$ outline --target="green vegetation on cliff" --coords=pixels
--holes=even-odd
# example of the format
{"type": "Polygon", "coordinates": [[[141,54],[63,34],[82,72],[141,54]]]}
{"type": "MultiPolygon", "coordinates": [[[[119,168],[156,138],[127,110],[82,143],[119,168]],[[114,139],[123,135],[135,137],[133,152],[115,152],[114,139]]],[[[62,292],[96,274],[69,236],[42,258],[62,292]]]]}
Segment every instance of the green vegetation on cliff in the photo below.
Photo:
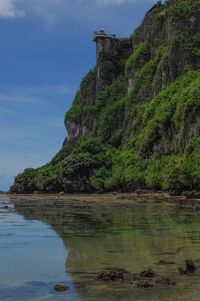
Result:
{"type": "Polygon", "coordinates": [[[90,71],[83,80],[70,110],[66,113],[65,123],[68,130],[68,137],[61,150],[48,165],[35,169],[27,169],[21,174],[17,176],[11,191],[16,192],[31,192],[37,190],[44,192],[58,191],[75,192],[100,192],[117,190],[122,191],[132,191],[139,188],[188,190],[195,189],[200,189],[200,60],[200,40],[199,36],[200,0],[169,0],[164,4],[158,3],[149,11],[141,25],[129,39],[113,39],[110,49],[106,48],[101,51],[98,58],[96,67],[90,71]]]}

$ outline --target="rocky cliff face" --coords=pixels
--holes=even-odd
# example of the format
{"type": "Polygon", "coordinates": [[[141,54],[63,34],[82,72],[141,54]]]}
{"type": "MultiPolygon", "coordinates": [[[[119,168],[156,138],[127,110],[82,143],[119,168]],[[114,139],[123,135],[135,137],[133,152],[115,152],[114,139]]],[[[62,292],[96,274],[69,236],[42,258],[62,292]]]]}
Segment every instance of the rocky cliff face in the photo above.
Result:
{"type": "Polygon", "coordinates": [[[81,137],[91,132],[93,128],[96,115],[94,111],[94,107],[96,103],[98,94],[102,91],[108,86],[112,84],[123,72],[124,68],[124,61],[131,55],[132,51],[132,46],[131,39],[127,39],[121,40],[114,38],[107,39],[105,35],[105,39],[100,40],[96,42],[96,50],[97,60],[96,67],[88,73],[81,83],[80,88],[77,94],[74,102],[74,106],[69,110],[66,115],[65,124],[67,129],[68,135],[67,143],[74,143],[81,137]]]}
{"type": "Polygon", "coordinates": [[[200,144],[200,50],[200,0],[168,0],[163,5],[160,1],[148,12],[142,23],[136,30],[131,37],[124,39],[118,39],[114,37],[97,35],[95,39],[97,46],[97,62],[95,68],[90,71],[83,80],[78,91],[71,109],[67,112],[65,120],[68,136],[61,150],[49,164],[36,170],[28,169],[22,174],[16,177],[15,183],[11,190],[15,192],[27,192],[35,190],[44,191],[54,191],[63,190],[67,192],[121,190],[133,190],[137,188],[172,189],[197,189],[200,185],[200,172],[197,167],[200,162],[199,150],[200,144]]]}

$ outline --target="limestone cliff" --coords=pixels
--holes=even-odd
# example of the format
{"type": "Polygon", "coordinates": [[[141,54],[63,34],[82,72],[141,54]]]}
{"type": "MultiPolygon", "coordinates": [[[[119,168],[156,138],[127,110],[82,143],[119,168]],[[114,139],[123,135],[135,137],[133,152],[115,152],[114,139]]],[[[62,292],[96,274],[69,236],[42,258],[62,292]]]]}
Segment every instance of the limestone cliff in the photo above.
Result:
{"type": "Polygon", "coordinates": [[[50,163],[36,170],[28,169],[22,174],[16,177],[15,184],[10,190],[14,192],[49,191],[83,192],[118,190],[125,191],[139,188],[188,190],[200,188],[200,171],[198,167],[200,163],[200,36],[200,0],[168,0],[163,4],[159,1],[147,14],[142,23],[129,38],[119,39],[114,36],[106,34],[103,30],[96,32],[93,39],[96,44],[97,60],[95,68],[90,71],[83,80],[71,108],[66,115],[65,122],[68,134],[61,150],[50,163]]]}

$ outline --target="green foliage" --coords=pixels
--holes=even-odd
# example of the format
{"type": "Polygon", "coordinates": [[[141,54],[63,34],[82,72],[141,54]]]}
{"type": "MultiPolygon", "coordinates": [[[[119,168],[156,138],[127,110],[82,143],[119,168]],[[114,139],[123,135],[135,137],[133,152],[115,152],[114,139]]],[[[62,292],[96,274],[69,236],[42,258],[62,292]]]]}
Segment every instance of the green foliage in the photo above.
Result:
{"type": "Polygon", "coordinates": [[[24,186],[24,190],[27,192],[33,191],[35,187],[35,182],[36,170],[32,168],[26,168],[23,173],[19,174],[15,179],[15,182],[19,184],[19,185],[22,184],[24,186]]]}
{"type": "Polygon", "coordinates": [[[194,0],[190,1],[191,0],[179,0],[173,1],[175,0],[170,0],[167,2],[169,6],[168,12],[169,10],[169,14],[173,19],[174,20],[182,18],[184,18],[188,15],[189,15],[191,8],[190,6],[191,2],[194,2],[194,0]]]}
{"type": "Polygon", "coordinates": [[[135,99],[135,98],[142,88],[145,92],[144,93],[145,96],[144,99],[149,95],[154,86],[154,78],[158,69],[159,64],[163,57],[166,53],[166,49],[165,47],[161,47],[153,58],[147,62],[134,74],[133,79],[133,86],[132,90],[130,94],[130,98],[135,99]]]}
{"type": "Polygon", "coordinates": [[[93,135],[89,135],[84,137],[84,139],[80,139],[76,147],[61,163],[62,177],[73,185],[73,183],[79,183],[79,187],[80,191],[92,191],[90,190],[100,191],[104,188],[103,180],[106,176],[106,172],[110,172],[109,171],[111,164],[111,160],[110,155],[108,151],[110,146],[106,145],[103,145],[97,137],[96,139],[93,135]]]}
{"type": "Polygon", "coordinates": [[[112,158],[112,173],[111,177],[106,180],[106,187],[111,190],[116,189],[129,189],[131,190],[136,188],[142,185],[143,184],[144,176],[143,177],[146,162],[142,158],[134,149],[130,150],[117,150],[113,151],[112,158]]]}
{"type": "Polygon", "coordinates": [[[128,73],[131,69],[133,67],[134,63],[137,63],[138,66],[143,66],[148,59],[149,55],[149,44],[148,42],[144,42],[138,45],[133,53],[128,59],[125,63],[125,72],[128,73]]]}
{"type": "Polygon", "coordinates": [[[194,188],[200,189],[200,167],[199,169],[200,163],[200,136],[191,138],[186,148],[184,156],[184,164],[185,168],[187,171],[187,176],[188,174],[187,180],[189,181],[186,183],[194,188]]]}
{"type": "Polygon", "coordinates": [[[88,152],[89,153],[84,153],[74,154],[74,153],[67,157],[62,163],[62,172],[65,177],[71,179],[69,180],[74,180],[78,177],[76,176],[87,178],[89,177],[92,171],[95,167],[98,167],[98,161],[88,152]]]}
{"type": "Polygon", "coordinates": [[[76,94],[74,101],[71,107],[67,113],[66,112],[65,118],[65,122],[69,119],[74,119],[76,115],[80,112],[80,109],[78,105],[79,103],[80,96],[80,92],[79,90],[76,94]]]}
{"type": "Polygon", "coordinates": [[[61,164],[59,163],[54,165],[52,164],[47,164],[47,165],[43,167],[38,169],[37,171],[35,180],[39,181],[40,182],[44,182],[44,185],[43,190],[50,190],[55,189],[55,190],[59,189],[60,185],[60,180],[61,164]]]}
{"type": "Polygon", "coordinates": [[[123,132],[124,108],[125,109],[126,102],[126,98],[122,98],[113,103],[110,103],[103,111],[99,120],[98,127],[98,132],[102,140],[102,141],[106,141],[111,144],[114,145],[119,145],[121,141],[123,132]]]}
{"type": "Polygon", "coordinates": [[[138,39],[140,37],[141,31],[142,26],[138,26],[134,31],[131,36],[131,37],[133,40],[134,41],[138,39]]]}
{"type": "Polygon", "coordinates": [[[97,124],[97,132],[102,141],[116,146],[120,144],[122,137],[122,126],[124,114],[125,105],[126,105],[125,88],[125,78],[121,75],[114,83],[106,88],[103,92],[99,94],[96,105],[96,109],[99,113],[99,118],[97,124]]]}
{"type": "Polygon", "coordinates": [[[167,0],[166,3],[168,13],[172,20],[173,21],[175,21],[186,18],[187,17],[193,12],[195,13],[198,9],[199,11],[199,0],[175,0],[177,1],[171,0],[167,0]]]}
{"type": "Polygon", "coordinates": [[[124,96],[125,92],[125,87],[126,81],[124,77],[125,76],[120,75],[117,79],[113,84],[108,86],[102,91],[97,95],[97,98],[95,106],[96,111],[100,112],[103,110],[101,109],[106,109],[106,105],[107,106],[114,103],[117,100],[124,96]]]}
{"type": "Polygon", "coordinates": [[[194,137],[190,139],[184,152],[176,155],[161,156],[154,154],[148,161],[148,165],[145,174],[145,180],[147,187],[152,188],[159,188],[164,189],[177,188],[182,190],[185,189],[200,189],[200,168],[199,170],[200,162],[200,137],[194,137]]]}
{"type": "Polygon", "coordinates": [[[80,88],[76,95],[73,103],[71,107],[65,116],[65,123],[69,120],[75,119],[79,118],[80,114],[82,114],[82,110],[88,111],[89,114],[92,109],[92,106],[88,105],[84,105],[83,107],[83,103],[81,101],[86,95],[87,97],[88,89],[89,91],[92,86],[95,86],[96,76],[96,69],[94,68],[95,69],[91,69],[86,76],[85,76],[80,85],[80,88]]]}
{"type": "Polygon", "coordinates": [[[196,111],[200,109],[200,94],[199,90],[200,80],[200,71],[189,71],[186,75],[176,81],[164,90],[159,93],[154,99],[144,105],[142,104],[138,104],[136,113],[134,117],[134,121],[137,125],[137,120],[141,123],[142,121],[142,126],[143,130],[135,133],[133,140],[138,150],[142,150],[146,146],[147,146],[154,141],[151,139],[156,139],[162,136],[166,128],[170,128],[170,125],[177,130],[176,132],[176,138],[174,142],[182,141],[184,133],[183,133],[181,125],[185,125],[185,121],[188,117],[192,110],[196,111]]]}
{"type": "Polygon", "coordinates": [[[197,34],[192,36],[183,35],[183,34],[179,36],[179,40],[183,47],[189,54],[200,57],[200,33],[197,34]]]}
{"type": "Polygon", "coordinates": [[[169,189],[170,187],[170,180],[176,178],[178,174],[177,166],[179,166],[180,165],[179,160],[180,160],[179,156],[161,156],[157,154],[155,154],[149,158],[146,171],[145,172],[145,176],[144,176],[147,187],[153,189],[169,189]]]}
{"type": "MultiPolygon", "coordinates": [[[[198,167],[199,161],[199,138],[191,141],[186,149],[186,153],[175,155],[171,155],[161,156],[156,153],[149,157],[149,151],[151,154],[154,141],[161,139],[166,131],[166,128],[170,128],[170,123],[176,129],[175,134],[175,139],[168,143],[172,143],[172,147],[178,147],[177,144],[184,140],[184,133],[180,124],[184,125],[187,119],[191,114],[199,109],[200,93],[199,94],[200,78],[200,71],[188,71],[187,74],[173,83],[167,88],[159,93],[152,101],[144,104],[137,104],[134,108],[134,117],[133,123],[135,126],[133,130],[131,150],[124,151],[120,150],[113,155],[112,176],[106,182],[107,189],[120,189],[124,187],[127,189],[144,185],[150,188],[155,188],[170,189],[178,180],[179,186],[190,189],[196,184],[197,185],[199,178],[198,167]],[[193,157],[189,156],[185,159],[188,152],[192,147],[197,151],[193,157]],[[147,152],[147,156],[143,157],[143,152],[147,152]]],[[[128,135],[130,140],[131,134],[128,135]]]]}
{"type": "Polygon", "coordinates": [[[94,79],[96,76],[96,69],[94,68],[90,70],[89,71],[86,75],[82,81],[80,86],[80,90],[87,90],[89,84],[90,86],[91,82],[91,81],[94,81],[94,79]]]}
{"type": "Polygon", "coordinates": [[[156,141],[161,139],[168,128],[173,128],[174,134],[174,139],[169,142],[172,148],[181,149],[181,144],[184,139],[186,121],[196,113],[200,111],[200,72],[189,70],[185,75],[170,85],[149,102],[136,104],[132,113],[132,128],[130,127],[128,137],[130,144],[124,144],[124,149],[116,148],[116,141],[113,139],[119,139],[122,144],[123,129],[122,124],[124,117],[124,113],[125,107],[131,105],[127,101],[127,97],[122,97],[124,84],[123,80],[119,80],[116,85],[109,86],[100,96],[103,101],[100,111],[99,121],[97,123],[98,135],[91,134],[83,137],[79,140],[74,148],[68,145],[55,157],[51,163],[37,170],[32,169],[28,169],[16,178],[17,182],[25,182],[26,191],[38,190],[38,183],[44,182],[43,189],[46,191],[53,189],[62,189],[64,183],[68,183],[68,191],[77,191],[78,187],[82,191],[95,191],[100,192],[112,190],[131,190],[141,187],[147,187],[153,189],[169,189],[174,188],[191,189],[200,185],[200,138],[198,137],[191,138],[186,147],[179,154],[163,155],[153,152],[152,147],[156,141]],[[75,182],[77,186],[73,186],[75,182]]]}
{"type": "Polygon", "coordinates": [[[107,191],[106,182],[109,178],[111,176],[111,172],[110,168],[106,168],[106,166],[103,166],[98,169],[97,168],[89,179],[91,187],[92,190],[98,192],[104,192],[106,189],[107,191]]]}

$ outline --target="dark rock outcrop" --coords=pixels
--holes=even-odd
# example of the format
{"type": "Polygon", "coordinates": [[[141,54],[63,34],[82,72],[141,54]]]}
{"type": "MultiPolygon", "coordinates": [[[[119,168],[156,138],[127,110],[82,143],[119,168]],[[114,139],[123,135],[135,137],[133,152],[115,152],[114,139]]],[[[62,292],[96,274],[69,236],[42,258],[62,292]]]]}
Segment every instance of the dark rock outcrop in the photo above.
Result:
{"type": "Polygon", "coordinates": [[[196,268],[195,263],[191,260],[186,260],[186,268],[187,272],[192,273],[196,270],[196,268]]]}
{"type": "Polygon", "coordinates": [[[162,287],[171,286],[175,286],[176,284],[176,282],[170,279],[165,277],[162,277],[156,281],[156,285],[162,287]]]}
{"type": "Polygon", "coordinates": [[[184,269],[180,267],[178,271],[180,275],[183,275],[189,273],[194,273],[197,268],[195,263],[194,261],[189,259],[190,260],[186,260],[185,263],[185,269],[184,269]]]}
{"type": "Polygon", "coordinates": [[[149,277],[147,278],[152,277],[153,277],[157,274],[151,269],[147,269],[149,270],[145,270],[140,273],[140,276],[143,277],[149,277]]]}
{"type": "Polygon", "coordinates": [[[128,278],[130,278],[131,273],[127,271],[124,269],[116,268],[114,268],[112,269],[100,272],[97,277],[97,280],[108,281],[122,281],[128,278]]]}
{"type": "Polygon", "coordinates": [[[105,271],[103,271],[98,274],[96,279],[99,281],[107,282],[109,284],[113,282],[118,283],[122,283],[129,284],[138,288],[145,288],[143,289],[154,287],[167,287],[171,286],[172,287],[176,285],[176,282],[170,278],[161,276],[157,274],[151,269],[145,270],[138,274],[134,274],[126,270],[118,268],[113,268],[105,271]]]}

